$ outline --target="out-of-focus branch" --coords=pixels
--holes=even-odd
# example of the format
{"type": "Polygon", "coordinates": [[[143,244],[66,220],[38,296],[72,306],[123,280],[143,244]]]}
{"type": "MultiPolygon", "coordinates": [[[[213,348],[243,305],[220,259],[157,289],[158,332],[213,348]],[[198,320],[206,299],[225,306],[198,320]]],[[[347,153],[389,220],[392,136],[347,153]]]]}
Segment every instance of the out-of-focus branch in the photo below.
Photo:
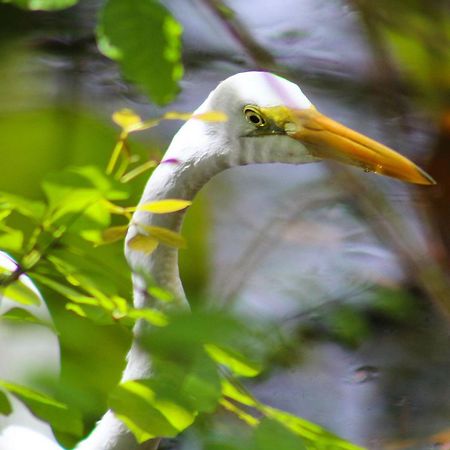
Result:
{"type": "Polygon", "coordinates": [[[431,214],[436,227],[440,232],[441,240],[435,248],[435,256],[450,270],[450,169],[450,108],[442,117],[437,139],[434,147],[433,156],[428,166],[429,171],[434,178],[438,181],[438,185],[428,197],[431,208],[431,214]]]}
{"type": "Polygon", "coordinates": [[[210,11],[212,11],[215,16],[219,18],[230,35],[238,42],[260,69],[269,70],[275,70],[279,69],[274,58],[266,49],[259,45],[252,35],[239,20],[231,9],[229,9],[221,0],[203,0],[203,2],[210,11]]]}

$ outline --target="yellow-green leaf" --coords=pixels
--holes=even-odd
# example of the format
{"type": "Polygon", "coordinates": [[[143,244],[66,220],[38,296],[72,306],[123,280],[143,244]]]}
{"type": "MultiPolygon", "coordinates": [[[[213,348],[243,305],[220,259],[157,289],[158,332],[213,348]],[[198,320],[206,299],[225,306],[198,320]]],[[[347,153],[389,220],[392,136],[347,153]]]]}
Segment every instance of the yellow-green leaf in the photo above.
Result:
{"type": "Polygon", "coordinates": [[[5,287],[0,287],[0,298],[5,297],[13,301],[26,305],[40,305],[41,300],[38,294],[35,290],[28,286],[20,279],[19,279],[5,287]]]}
{"type": "Polygon", "coordinates": [[[220,399],[220,403],[224,408],[233,413],[242,420],[248,425],[252,427],[253,427],[259,424],[259,419],[256,418],[242,409],[240,408],[235,404],[225,399],[220,399]]]}
{"type": "Polygon", "coordinates": [[[204,121],[219,122],[223,122],[228,121],[228,115],[220,111],[209,111],[209,112],[198,114],[193,115],[193,118],[204,121]]]}
{"type": "Polygon", "coordinates": [[[233,350],[220,348],[215,345],[207,344],[205,348],[209,355],[218,363],[228,367],[236,376],[255,377],[260,373],[262,368],[260,364],[247,360],[244,356],[233,350]]]}
{"type": "Polygon", "coordinates": [[[138,210],[151,212],[157,214],[162,214],[176,212],[185,209],[193,203],[191,201],[179,199],[165,199],[163,200],[155,201],[147,203],[140,205],[136,208],[138,210]]]}
{"type": "Polygon", "coordinates": [[[127,108],[120,110],[113,113],[112,118],[115,123],[120,126],[123,130],[128,131],[129,129],[134,127],[141,123],[142,121],[141,117],[131,109],[127,108]]]}
{"type": "Polygon", "coordinates": [[[168,112],[164,114],[163,119],[170,120],[181,120],[186,121],[193,118],[204,121],[219,122],[223,122],[228,120],[228,116],[224,113],[219,111],[211,111],[204,113],[196,114],[188,113],[184,113],[172,111],[173,112],[168,112]]]}
{"type": "Polygon", "coordinates": [[[128,225],[123,225],[125,226],[116,226],[108,228],[102,232],[102,239],[103,243],[111,243],[115,242],[124,238],[126,234],[128,229],[128,225]]]}
{"type": "Polygon", "coordinates": [[[144,380],[138,381],[127,381],[116,387],[109,397],[109,405],[115,413],[131,430],[139,441],[158,436],[173,437],[191,425],[195,418],[196,413],[186,408],[182,403],[178,403],[153,388],[150,383],[144,380]]]}
{"type": "Polygon", "coordinates": [[[160,311],[153,309],[145,308],[143,309],[133,309],[128,312],[128,317],[135,319],[142,319],[148,322],[153,325],[158,326],[165,326],[169,323],[166,315],[160,311]]]}
{"type": "Polygon", "coordinates": [[[132,238],[127,244],[131,249],[151,254],[157,247],[159,243],[157,237],[146,236],[142,234],[138,234],[132,238]]]}
{"type": "Polygon", "coordinates": [[[232,399],[238,402],[247,406],[256,407],[258,403],[250,394],[240,389],[233,384],[228,380],[224,379],[222,382],[222,391],[223,395],[232,399]]]}
{"type": "Polygon", "coordinates": [[[139,224],[138,226],[143,228],[152,238],[166,245],[177,248],[186,248],[186,242],[183,236],[173,231],[162,227],[154,226],[143,225],[139,224]]]}
{"type": "Polygon", "coordinates": [[[168,112],[164,114],[163,119],[170,120],[181,120],[186,121],[193,117],[192,113],[186,113],[171,111],[173,112],[168,112]]]}

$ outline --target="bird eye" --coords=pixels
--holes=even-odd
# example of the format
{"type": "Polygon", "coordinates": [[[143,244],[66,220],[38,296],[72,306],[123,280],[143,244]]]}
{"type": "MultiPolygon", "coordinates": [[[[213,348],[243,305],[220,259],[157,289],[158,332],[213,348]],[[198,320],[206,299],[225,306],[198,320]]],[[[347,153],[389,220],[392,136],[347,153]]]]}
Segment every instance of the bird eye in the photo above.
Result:
{"type": "Polygon", "coordinates": [[[258,127],[262,127],[266,125],[266,121],[259,111],[256,108],[247,106],[248,107],[245,107],[243,111],[246,118],[248,122],[249,122],[253,125],[258,127]]]}

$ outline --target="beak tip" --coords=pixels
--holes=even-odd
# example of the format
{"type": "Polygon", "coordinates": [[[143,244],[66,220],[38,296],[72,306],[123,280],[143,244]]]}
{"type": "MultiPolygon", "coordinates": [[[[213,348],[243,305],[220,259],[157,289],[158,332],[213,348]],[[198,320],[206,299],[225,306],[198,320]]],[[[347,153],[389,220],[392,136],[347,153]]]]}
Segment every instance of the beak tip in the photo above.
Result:
{"type": "Polygon", "coordinates": [[[416,166],[418,174],[419,174],[420,178],[416,183],[418,184],[427,185],[436,185],[437,183],[429,174],[420,168],[416,166]]]}

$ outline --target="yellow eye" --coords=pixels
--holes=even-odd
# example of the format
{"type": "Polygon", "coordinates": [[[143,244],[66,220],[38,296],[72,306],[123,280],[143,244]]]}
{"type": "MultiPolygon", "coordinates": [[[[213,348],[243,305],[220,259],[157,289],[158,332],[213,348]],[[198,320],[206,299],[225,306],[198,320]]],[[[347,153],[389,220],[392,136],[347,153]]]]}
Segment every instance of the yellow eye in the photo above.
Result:
{"type": "Polygon", "coordinates": [[[257,127],[262,127],[266,125],[266,121],[259,111],[255,108],[250,106],[246,106],[243,111],[246,118],[248,122],[257,127]]]}

